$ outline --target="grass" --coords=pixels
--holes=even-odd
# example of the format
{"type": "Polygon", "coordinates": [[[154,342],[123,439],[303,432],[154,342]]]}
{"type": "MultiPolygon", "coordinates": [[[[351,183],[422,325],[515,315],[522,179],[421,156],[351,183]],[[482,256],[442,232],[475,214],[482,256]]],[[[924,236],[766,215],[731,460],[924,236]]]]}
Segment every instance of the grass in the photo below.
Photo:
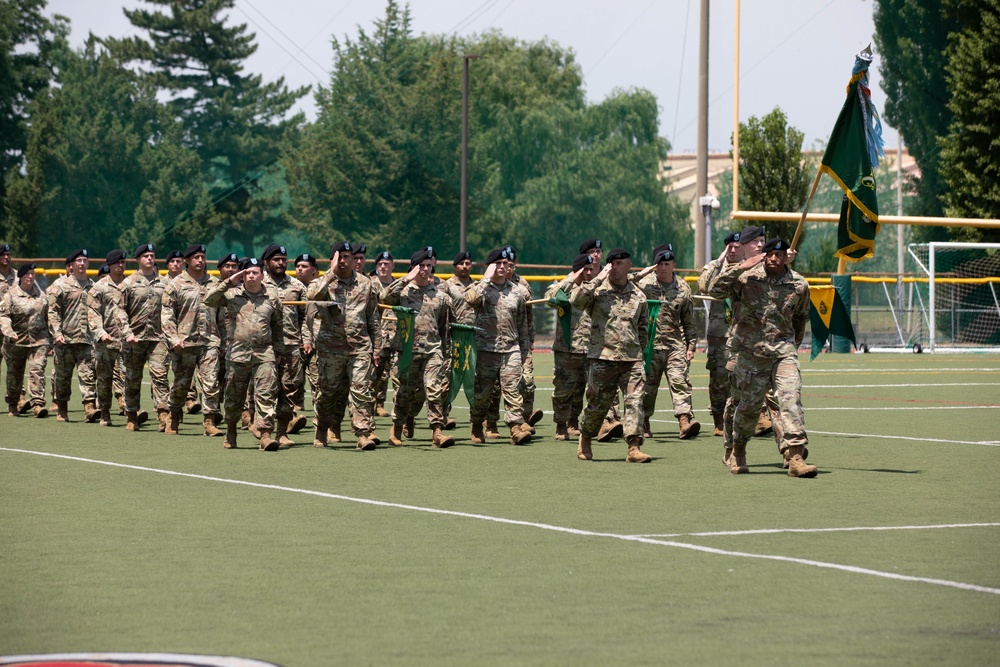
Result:
{"type": "MultiPolygon", "coordinates": [[[[750,448],[751,475],[734,477],[721,465],[721,440],[704,433],[693,441],[679,442],[665,391],[659,398],[649,465],[626,465],[624,442],[595,446],[595,463],[577,462],[574,443],[555,443],[549,417],[530,446],[469,445],[465,410],[457,407],[459,446],[433,451],[425,422],[406,447],[358,454],[351,445],[320,451],[306,445],[274,454],[256,452],[244,432],[239,451],[223,451],[220,439],[206,439],[190,416],[178,437],[125,433],[122,417],[110,429],[84,424],[78,403],[69,423],[0,416],[0,616],[0,654],[84,651],[161,651],[248,656],[285,665],[368,664],[996,664],[1000,656],[1000,594],[739,555],[780,556],[1000,589],[1000,526],[927,529],[692,536],[697,532],[1000,523],[994,472],[1000,447],[973,444],[997,439],[1000,359],[993,356],[895,355],[825,355],[803,366],[811,456],[822,472],[815,480],[790,480],[783,472],[773,439],[755,439],[750,448]],[[27,450],[278,487],[264,488],[10,451],[27,450]],[[416,509],[429,508],[598,533],[578,534],[416,509]],[[634,535],[671,535],[651,544],[620,538],[634,535]],[[712,547],[726,553],[707,553],[682,546],[712,547]],[[310,495],[284,489],[302,489],[340,497],[310,495]]],[[[692,366],[696,408],[708,404],[703,355],[692,366]]],[[[536,357],[539,388],[551,387],[551,355],[536,357]]],[[[538,403],[548,411],[549,393],[540,390],[538,403]]]]}

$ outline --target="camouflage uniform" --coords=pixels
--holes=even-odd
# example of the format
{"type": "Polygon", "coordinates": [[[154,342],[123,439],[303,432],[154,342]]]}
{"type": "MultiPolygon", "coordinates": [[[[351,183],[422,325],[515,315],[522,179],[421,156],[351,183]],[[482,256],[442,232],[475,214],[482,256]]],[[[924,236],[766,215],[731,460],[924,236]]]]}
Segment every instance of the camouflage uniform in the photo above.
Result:
{"type": "MultiPolygon", "coordinates": [[[[562,318],[557,318],[555,336],[552,347],[554,358],[554,388],[552,400],[554,419],[557,424],[567,424],[576,421],[583,407],[583,398],[586,390],[587,356],[591,324],[589,314],[578,308],[571,308],[570,322],[571,338],[570,346],[566,344],[562,318]]],[[[545,294],[546,298],[552,298],[561,288],[568,297],[575,286],[573,280],[568,277],[562,281],[551,285],[545,294]]]]}
{"type": "MultiPolygon", "coordinates": [[[[445,280],[442,286],[450,295],[453,322],[469,326],[474,326],[476,316],[475,311],[465,300],[465,292],[474,282],[471,278],[464,284],[456,274],[445,280]]],[[[452,404],[445,404],[445,412],[446,422],[450,414],[452,404]]],[[[450,352],[454,355],[454,349],[450,352]]]]}
{"type": "MultiPolygon", "coordinates": [[[[305,319],[305,306],[283,306],[282,327],[284,338],[284,351],[276,361],[278,375],[279,391],[276,416],[279,423],[291,420],[297,406],[304,404],[305,378],[301,348],[303,340],[302,335],[303,323],[305,319]]],[[[264,280],[265,286],[275,291],[280,301],[301,301],[305,299],[306,286],[299,280],[286,274],[277,282],[269,273],[265,273],[264,280]]]]}
{"type": "MultiPolygon", "coordinates": [[[[707,357],[706,368],[709,372],[709,398],[712,415],[723,415],[729,394],[729,372],[727,368],[727,339],[732,317],[727,318],[726,305],[723,301],[714,301],[710,303],[707,333],[707,357]]],[[[698,285],[700,293],[706,294],[710,283],[727,264],[725,260],[716,258],[704,267],[699,278],[698,285]]]]}
{"type": "MultiPolygon", "coordinates": [[[[396,322],[387,318],[381,318],[382,347],[378,355],[378,362],[374,370],[374,392],[376,406],[384,406],[387,398],[388,387],[391,381],[395,392],[398,391],[399,385],[397,358],[397,351],[391,346],[396,334],[396,322]]],[[[383,299],[387,288],[394,283],[381,283],[380,278],[374,276],[373,284],[378,288],[383,299]]]]}
{"type": "Polygon", "coordinates": [[[196,373],[201,387],[203,412],[207,418],[220,414],[220,391],[218,383],[219,365],[219,347],[218,310],[204,303],[207,296],[216,287],[217,279],[207,274],[200,281],[186,271],[169,282],[164,292],[161,302],[161,325],[166,344],[170,350],[174,378],[169,397],[169,408],[172,413],[178,413],[182,411],[196,373]],[[174,350],[174,344],[183,343],[181,351],[174,350]]]}
{"type": "Polygon", "coordinates": [[[637,285],[647,299],[661,302],[655,328],[654,351],[644,389],[643,412],[647,419],[654,414],[656,398],[661,377],[666,374],[675,417],[692,416],[692,402],[687,353],[695,351],[697,341],[691,292],[685,281],[676,275],[671,283],[663,284],[653,272],[639,281],[637,285]]]}
{"type": "Polygon", "coordinates": [[[47,290],[48,318],[49,330],[53,341],[61,335],[66,343],[55,345],[54,358],[55,373],[54,382],[54,401],[67,402],[71,396],[71,384],[73,369],[77,369],[79,387],[84,404],[96,402],[96,397],[92,347],[90,342],[87,311],[87,293],[93,286],[93,281],[89,278],[82,282],[71,276],[61,276],[47,290]]]}
{"type": "Polygon", "coordinates": [[[318,429],[328,429],[335,425],[337,417],[344,415],[344,410],[349,404],[353,431],[358,438],[367,438],[375,431],[373,385],[373,352],[382,348],[380,318],[378,303],[380,290],[369,277],[354,272],[346,279],[339,278],[332,269],[310,285],[307,294],[309,300],[334,302],[329,305],[317,304],[318,331],[314,343],[317,351],[320,391],[316,412],[318,429]]]}
{"type": "Polygon", "coordinates": [[[108,275],[96,282],[88,294],[88,321],[91,338],[93,342],[94,367],[98,408],[103,411],[111,409],[112,403],[114,378],[123,347],[124,339],[129,330],[127,318],[124,311],[124,299],[119,287],[108,275]],[[106,341],[102,340],[105,335],[111,338],[106,341]]]}
{"type": "Polygon", "coordinates": [[[50,343],[47,318],[47,299],[36,284],[29,293],[24,291],[18,285],[6,290],[0,301],[0,332],[4,336],[3,355],[7,365],[6,382],[6,400],[9,406],[16,409],[20,399],[26,365],[28,372],[27,400],[34,407],[44,407],[45,373],[48,347],[50,343]]]}
{"type": "MultiPolygon", "coordinates": [[[[17,284],[17,280],[16,271],[10,268],[6,274],[0,273],[0,299],[14,286],[17,284]]],[[[0,347],[1,349],[6,337],[0,332],[0,347]]]]}
{"type": "MultiPolygon", "coordinates": [[[[414,310],[414,333],[411,365],[406,374],[397,373],[399,384],[395,394],[392,414],[393,424],[403,425],[408,417],[413,417],[418,414],[425,399],[427,403],[427,417],[431,428],[443,428],[445,423],[444,402],[447,396],[450,376],[451,347],[449,323],[451,316],[451,296],[446,290],[435,285],[433,281],[422,288],[404,277],[395,281],[384,291],[383,302],[389,305],[406,307],[414,310]]],[[[399,356],[404,346],[398,331],[392,341],[392,348],[399,356]]]]}
{"type": "Polygon", "coordinates": [[[647,340],[647,323],[648,313],[645,295],[631,281],[620,287],[611,284],[609,278],[599,282],[596,278],[574,288],[570,297],[571,306],[587,311],[591,319],[590,343],[587,355],[590,363],[586,394],[587,402],[580,429],[584,437],[593,438],[597,436],[601,425],[619,389],[624,397],[624,434],[628,442],[641,441],[643,420],[642,394],[645,377],[643,355],[647,340]]]}
{"type": "Polygon", "coordinates": [[[788,267],[780,277],[768,276],[762,262],[748,270],[741,270],[738,265],[727,266],[709,284],[708,294],[714,298],[733,298],[734,306],[730,343],[736,362],[730,377],[732,401],[735,407],[732,435],[734,447],[740,451],[754,434],[767,389],[773,388],[780,415],[781,450],[807,444],[801,396],[801,377],[796,351],[802,341],[809,312],[809,288],[804,278],[788,267]]]}
{"type": "Polygon", "coordinates": [[[311,352],[303,357],[304,374],[311,390],[313,399],[313,409],[318,404],[320,395],[318,365],[318,357],[315,347],[315,341],[318,334],[318,329],[320,322],[318,318],[318,306],[314,304],[306,304],[302,330],[302,346],[308,345],[313,348],[311,352]]]}
{"type": "Polygon", "coordinates": [[[486,419],[494,386],[499,381],[505,407],[504,422],[510,427],[524,423],[521,394],[518,387],[522,379],[522,360],[529,353],[530,337],[525,291],[509,279],[499,286],[484,278],[470,286],[465,293],[465,300],[475,311],[477,358],[473,406],[471,408],[471,420],[473,425],[482,423],[486,419]]]}
{"type": "Polygon", "coordinates": [[[160,413],[168,411],[169,384],[167,374],[169,351],[162,334],[161,311],[162,297],[167,281],[156,272],[149,278],[137,271],[122,281],[120,287],[124,297],[125,310],[132,333],[137,340],[134,344],[126,344],[124,356],[126,369],[125,403],[127,412],[140,412],[140,395],[144,364],[148,363],[151,385],[151,393],[155,409],[160,413]]]}
{"type": "Polygon", "coordinates": [[[273,431],[278,389],[275,361],[284,351],[282,316],[283,308],[276,293],[265,285],[256,293],[248,292],[243,284],[234,286],[228,280],[218,282],[208,291],[204,301],[205,306],[227,311],[227,385],[224,400],[224,421],[231,426],[239,422],[247,397],[249,386],[253,382],[256,426],[261,433],[273,431]]]}

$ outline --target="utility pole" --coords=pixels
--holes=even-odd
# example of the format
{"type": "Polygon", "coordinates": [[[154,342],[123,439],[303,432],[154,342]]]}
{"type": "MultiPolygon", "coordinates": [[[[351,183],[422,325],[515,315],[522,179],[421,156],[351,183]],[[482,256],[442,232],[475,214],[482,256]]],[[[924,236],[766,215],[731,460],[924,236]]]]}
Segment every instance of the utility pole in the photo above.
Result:
{"type": "MultiPolygon", "coordinates": [[[[707,193],[708,181],[708,80],[709,48],[709,0],[701,0],[698,104],[697,150],[696,195],[700,197],[707,193]]],[[[701,268],[711,257],[711,252],[705,254],[705,225],[695,224],[695,268],[701,268]]]]}
{"type": "Polygon", "coordinates": [[[477,55],[465,54],[463,60],[462,122],[461,137],[461,176],[460,199],[460,252],[466,251],[467,228],[467,209],[468,169],[467,165],[468,157],[468,121],[469,99],[469,60],[481,57],[477,55]]]}

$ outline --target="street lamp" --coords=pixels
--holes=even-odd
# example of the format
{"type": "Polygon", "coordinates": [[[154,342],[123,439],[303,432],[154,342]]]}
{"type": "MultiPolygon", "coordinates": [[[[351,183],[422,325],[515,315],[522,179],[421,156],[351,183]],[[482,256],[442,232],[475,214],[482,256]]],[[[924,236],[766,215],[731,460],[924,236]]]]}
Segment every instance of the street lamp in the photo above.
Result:
{"type": "Polygon", "coordinates": [[[720,206],[719,200],[710,194],[706,194],[698,199],[705,219],[705,262],[707,263],[714,258],[714,254],[712,250],[712,212],[719,210],[720,206]]]}
{"type": "Polygon", "coordinates": [[[479,58],[479,55],[463,54],[463,61],[462,121],[461,140],[461,175],[460,198],[460,251],[466,251],[467,227],[467,169],[468,135],[469,85],[469,63],[471,59],[479,58]]]}

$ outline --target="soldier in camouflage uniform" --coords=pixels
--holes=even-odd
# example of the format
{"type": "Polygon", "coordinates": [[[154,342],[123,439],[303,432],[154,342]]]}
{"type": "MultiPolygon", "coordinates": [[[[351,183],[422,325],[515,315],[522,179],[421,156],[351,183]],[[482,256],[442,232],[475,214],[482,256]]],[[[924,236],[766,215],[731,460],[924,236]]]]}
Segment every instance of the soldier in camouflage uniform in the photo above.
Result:
{"type": "MultiPolygon", "coordinates": [[[[474,282],[470,275],[473,264],[471,258],[471,254],[467,250],[458,253],[453,260],[453,275],[440,285],[450,295],[453,321],[456,323],[468,326],[473,326],[475,322],[475,311],[465,300],[465,292],[474,282]]],[[[450,415],[452,404],[445,404],[445,430],[455,429],[458,423],[450,415]]]]}
{"type": "MultiPolygon", "coordinates": [[[[374,371],[374,386],[376,414],[382,417],[389,416],[389,412],[385,409],[388,387],[391,379],[394,391],[398,391],[399,381],[395,374],[395,351],[391,346],[396,334],[396,323],[391,319],[382,317],[382,339],[383,347],[378,354],[379,362],[374,371]]],[[[380,290],[380,294],[384,295],[385,291],[393,282],[392,272],[395,264],[394,258],[389,251],[382,251],[375,257],[375,269],[372,276],[376,281],[376,285],[380,290]]]]}
{"type": "Polygon", "coordinates": [[[183,273],[185,264],[184,265],[183,253],[179,250],[173,250],[165,257],[167,272],[163,277],[165,284],[169,284],[172,280],[183,273]]]}
{"type": "MultiPolygon", "coordinates": [[[[16,273],[11,267],[11,261],[12,257],[11,250],[11,245],[4,243],[0,245],[0,298],[12,287],[17,283],[16,273]]],[[[4,341],[4,336],[0,333],[0,346],[4,341]]]]}
{"type": "Polygon", "coordinates": [[[224,447],[231,449],[237,447],[237,425],[247,399],[249,386],[253,383],[256,421],[249,430],[259,441],[259,449],[266,451],[276,451],[280,444],[271,437],[279,389],[275,361],[285,351],[282,318],[283,307],[275,291],[263,284],[263,270],[258,258],[244,258],[240,264],[240,270],[224,281],[219,281],[208,292],[203,303],[210,308],[225,309],[227,313],[227,387],[224,399],[224,417],[227,427],[224,447]]]}
{"type": "MultiPolygon", "coordinates": [[[[448,292],[436,285],[432,279],[433,263],[426,248],[412,254],[410,262],[410,270],[407,275],[393,282],[383,293],[383,303],[392,306],[402,306],[414,310],[412,358],[409,368],[404,372],[397,370],[399,385],[395,393],[392,414],[393,423],[390,444],[401,446],[405,423],[417,415],[426,397],[428,421],[432,430],[432,443],[435,448],[445,448],[454,444],[454,438],[445,436],[443,431],[445,423],[444,402],[448,391],[451,355],[451,346],[449,325],[451,318],[451,298],[448,292]]],[[[399,360],[403,349],[402,328],[398,327],[392,346],[399,360]]]]}
{"type": "Polygon", "coordinates": [[[675,275],[675,259],[671,250],[663,248],[654,254],[654,263],[635,276],[634,280],[647,299],[660,302],[660,309],[656,320],[653,355],[644,390],[643,406],[644,420],[644,437],[651,437],[650,418],[653,414],[661,377],[666,374],[675,417],[679,423],[679,439],[694,438],[700,431],[700,424],[693,416],[689,368],[696,349],[697,340],[691,291],[684,280],[675,275]]]}
{"type": "Polygon", "coordinates": [[[100,425],[110,427],[114,377],[118,361],[121,355],[129,321],[125,315],[123,296],[118,286],[124,280],[125,252],[117,249],[107,254],[106,264],[101,267],[107,273],[98,279],[88,294],[88,321],[91,338],[93,342],[94,366],[97,399],[100,412],[100,425]]]}
{"type": "Polygon", "coordinates": [[[364,275],[364,270],[366,258],[367,245],[363,243],[352,244],[352,266],[353,270],[360,274],[364,275]]]}
{"type": "Polygon", "coordinates": [[[320,396],[316,409],[317,423],[313,446],[326,447],[331,428],[339,441],[340,422],[334,419],[343,414],[344,406],[349,405],[358,450],[371,450],[376,447],[373,386],[373,369],[379,360],[373,356],[382,346],[379,307],[379,289],[370,278],[354,270],[351,244],[341,240],[331,248],[331,265],[324,277],[308,286],[307,299],[320,302],[316,313],[320,323],[314,343],[318,355],[320,396]]]}
{"type": "Polygon", "coordinates": [[[57,421],[68,421],[67,404],[71,394],[72,369],[77,368],[79,387],[83,400],[86,422],[93,423],[101,416],[96,407],[96,398],[93,362],[93,350],[90,340],[87,313],[86,293],[93,287],[93,281],[86,275],[89,262],[86,249],[81,249],[68,256],[65,263],[69,274],[54,281],[47,293],[49,331],[55,345],[54,358],[55,373],[54,384],[54,400],[57,407],[57,421]]]}
{"type": "Polygon", "coordinates": [[[19,402],[24,382],[25,366],[28,371],[27,401],[36,418],[46,417],[49,411],[44,407],[45,373],[48,346],[50,342],[47,317],[47,299],[35,283],[35,264],[24,264],[16,272],[17,281],[11,289],[3,288],[3,294],[0,298],[0,334],[4,337],[3,356],[7,365],[6,380],[6,399],[10,416],[20,415],[19,402]]]}
{"type": "Polygon", "coordinates": [[[522,360],[529,353],[530,337],[525,291],[507,279],[507,264],[512,258],[507,247],[491,251],[486,261],[487,266],[483,279],[473,284],[465,293],[465,300],[475,311],[477,358],[473,405],[471,407],[472,441],[476,443],[486,442],[483,426],[495,384],[499,381],[505,406],[504,420],[510,429],[512,445],[520,445],[531,439],[531,429],[524,421],[519,386],[522,376],[522,360]]]}
{"type": "MultiPolygon", "coordinates": [[[[529,334],[529,344],[527,354],[522,361],[522,379],[519,385],[523,400],[523,412],[525,420],[534,435],[535,432],[534,426],[543,418],[544,414],[542,410],[534,408],[536,386],[534,378],[533,361],[533,350],[535,335],[533,315],[533,306],[529,303],[526,308],[527,322],[529,334]]],[[[526,301],[531,301],[533,297],[531,289],[527,281],[516,272],[516,250],[511,246],[506,246],[512,258],[507,265],[507,276],[509,280],[521,288],[525,295],[526,301]]],[[[494,395],[497,399],[496,404],[499,408],[499,385],[494,395]]]]}
{"type": "MultiPolygon", "coordinates": [[[[305,308],[305,314],[301,330],[302,336],[302,345],[303,373],[312,393],[314,408],[318,400],[319,389],[318,380],[318,365],[314,342],[316,336],[318,324],[316,320],[317,304],[308,303],[305,308]]],[[[295,259],[296,277],[308,290],[308,286],[318,278],[318,265],[315,256],[304,252],[295,259]]],[[[300,410],[304,409],[304,394],[303,404],[296,407],[300,410]]],[[[314,411],[313,425],[316,421],[314,411]]]]}
{"type": "MultiPolygon", "coordinates": [[[[553,344],[554,364],[554,387],[552,401],[557,441],[569,440],[568,425],[571,419],[577,421],[582,408],[586,385],[586,368],[590,329],[590,319],[586,312],[566,305],[570,309],[569,344],[566,343],[566,331],[561,310],[558,316],[553,344]]],[[[553,308],[562,308],[552,300],[561,289],[568,299],[574,287],[593,278],[596,266],[590,254],[580,254],[572,262],[572,272],[561,281],[550,286],[545,295],[550,301],[547,305],[553,308]]]]}
{"type": "MultiPolygon", "coordinates": [[[[219,347],[218,310],[204,303],[208,293],[214,289],[218,281],[207,273],[206,246],[194,243],[185,250],[184,257],[187,269],[171,281],[164,291],[161,303],[161,324],[163,333],[170,350],[174,379],[169,398],[170,421],[165,432],[170,435],[177,435],[188,388],[196,375],[203,395],[203,430],[207,437],[221,436],[222,432],[216,427],[216,417],[220,412],[220,395],[218,383],[219,363],[219,347]]],[[[129,426],[133,428],[134,415],[128,413],[129,426]]]]}
{"type": "Polygon", "coordinates": [[[801,397],[801,379],[796,348],[801,344],[809,314],[809,288],[804,278],[786,266],[788,243],[775,237],[763,245],[762,253],[738,265],[725,268],[709,285],[708,295],[718,298],[732,298],[736,305],[730,343],[737,360],[731,375],[731,396],[734,404],[733,449],[730,468],[735,475],[749,472],[746,461],[746,444],[754,434],[766,391],[772,389],[779,406],[782,440],[781,447],[790,477],[813,477],[818,473],[816,467],[805,463],[803,454],[807,441],[801,397]]]}
{"type": "Polygon", "coordinates": [[[166,431],[169,412],[168,400],[169,390],[167,365],[169,356],[169,350],[163,338],[161,320],[161,300],[167,282],[157,273],[155,252],[152,244],[142,244],[135,249],[134,257],[138,259],[139,269],[122,281],[121,286],[131,333],[126,335],[125,359],[126,373],[125,402],[126,412],[141,413],[140,398],[144,366],[148,363],[153,403],[158,416],[159,431],[166,431]]]}
{"type": "Polygon", "coordinates": [[[645,380],[643,353],[647,342],[647,306],[645,296],[627,277],[631,266],[630,253],[618,247],[610,251],[604,269],[593,279],[574,288],[570,297],[571,306],[587,311],[591,319],[590,347],[587,356],[591,360],[586,394],[587,402],[583,417],[577,455],[580,460],[592,460],[591,440],[596,436],[617,391],[621,390],[624,397],[624,433],[628,447],[626,461],[645,463],[653,459],[642,451],[642,391],[645,380]]]}
{"type": "MultiPolygon", "coordinates": [[[[729,373],[727,369],[727,341],[731,320],[730,308],[725,301],[716,300],[710,303],[707,333],[707,357],[706,368],[709,372],[709,401],[715,429],[713,435],[724,436],[724,417],[726,402],[729,396],[729,373]]],[[[725,249],[723,255],[706,264],[701,273],[698,282],[699,292],[704,295],[712,279],[720,273],[725,266],[741,262],[743,258],[742,246],[739,242],[739,232],[732,232],[725,237],[725,249]]]]}

